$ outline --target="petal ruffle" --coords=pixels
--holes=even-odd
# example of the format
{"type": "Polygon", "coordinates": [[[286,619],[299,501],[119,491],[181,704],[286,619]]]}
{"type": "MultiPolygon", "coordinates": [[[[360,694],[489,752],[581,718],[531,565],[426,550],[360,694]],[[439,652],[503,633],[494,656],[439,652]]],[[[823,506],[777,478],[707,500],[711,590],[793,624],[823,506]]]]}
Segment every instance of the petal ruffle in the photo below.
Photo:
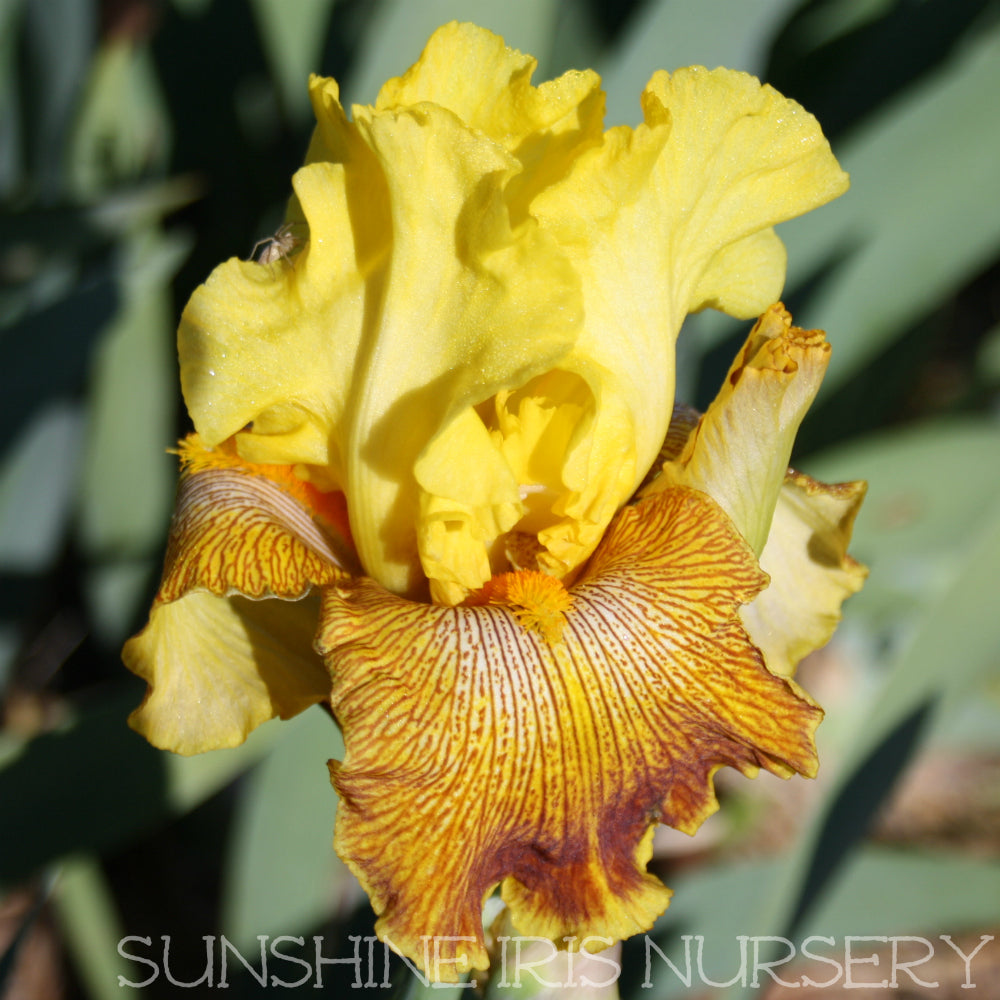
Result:
{"type": "Polygon", "coordinates": [[[488,605],[446,608],[409,603],[367,580],[325,590],[318,644],[334,671],[333,705],[348,747],[344,762],[331,768],[341,799],[335,845],[362,881],[380,918],[377,931],[413,960],[422,961],[422,937],[435,936],[457,969],[487,966],[481,926],[482,900],[499,882],[519,932],[552,937],[597,935],[623,937],[646,929],[667,904],[670,892],[646,871],[652,826],[659,820],[691,833],[716,807],[711,775],[726,764],[752,775],[762,766],[781,775],[816,771],[812,733],[822,714],[792,683],[769,674],[739,622],[735,609],[753,598],[766,582],[749,550],[716,505],[696,491],[673,488],[621,512],[566,602],[550,604],[547,616],[521,602],[546,602],[545,588],[503,586],[488,605]]]}
{"type": "Polygon", "coordinates": [[[731,284],[746,285],[740,273],[750,257],[762,253],[775,264],[771,282],[759,282],[754,299],[743,303],[740,319],[758,315],[777,298],[784,280],[784,258],[745,241],[771,240],[766,231],[778,223],[803,214],[834,199],[848,189],[848,177],[838,165],[816,119],[798,104],[746,73],[724,69],[709,70],[695,66],[672,72],[656,71],[642,96],[647,126],[662,122],[670,127],[670,139],[658,163],[654,182],[665,206],[656,228],[670,231],[675,296],[687,312],[726,300],[731,284]]]}
{"type": "Polygon", "coordinates": [[[760,648],[771,671],[790,677],[803,657],[828,643],[841,618],[841,606],[848,597],[860,590],[867,576],[867,569],[846,553],[854,521],[867,490],[864,481],[827,485],[790,469],[779,495],[767,539],[759,563],[770,578],[769,586],[751,603],[740,609],[740,618],[753,641],[760,648]]]}
{"type": "MultiPolygon", "coordinates": [[[[353,123],[346,119],[333,81],[312,81],[318,124],[306,166],[295,175],[296,206],[309,237],[287,267],[275,269],[236,260],[223,264],[193,296],[185,312],[179,337],[184,394],[197,429],[213,444],[234,433],[245,460],[303,466],[318,485],[343,489],[348,499],[354,540],[366,572],[396,592],[427,595],[419,555],[421,511],[429,506],[440,520],[453,500],[459,526],[489,519],[465,520],[469,498],[448,494],[454,455],[431,447],[452,422],[502,389],[519,385],[554,365],[572,346],[581,317],[578,279],[553,241],[530,219],[514,224],[506,200],[508,183],[523,167],[503,146],[434,103],[382,108],[355,107],[353,123]]],[[[450,571],[471,588],[485,581],[461,569],[482,564],[483,540],[469,537],[479,556],[458,550],[450,571]]],[[[502,508],[519,502],[516,484],[498,473],[488,505],[502,508]]],[[[501,462],[486,433],[481,464],[501,462]]]]}
{"type": "Polygon", "coordinates": [[[338,536],[336,503],[295,478],[290,470],[243,467],[228,448],[208,453],[191,437],[180,450],[187,469],[181,478],[162,581],[146,627],[126,644],[122,655],[127,666],[150,685],[143,703],[130,717],[130,724],[156,746],[186,754],[240,744],[254,727],[274,716],[288,717],[329,696],[329,678],[311,646],[316,620],[315,600],[303,600],[311,589],[346,577],[345,567],[354,568],[348,541],[338,536]]]}
{"type": "MultiPolygon", "coordinates": [[[[503,148],[431,104],[402,111],[373,112],[355,108],[358,127],[380,160],[389,187],[394,236],[392,263],[385,288],[381,320],[370,363],[354,370],[358,388],[350,443],[347,476],[352,526],[366,572],[398,592],[414,591],[422,495],[455,502],[458,515],[471,504],[451,492],[454,464],[496,461],[494,447],[483,433],[483,454],[474,457],[432,446],[453,420],[472,418],[471,408],[510,385],[519,385],[553,365],[571,347],[580,319],[578,280],[553,242],[530,221],[512,230],[504,198],[505,184],[520,167],[503,148]]],[[[506,506],[520,502],[514,482],[497,474],[490,479],[499,488],[488,498],[490,506],[506,506]]],[[[462,581],[468,587],[483,584],[482,578],[462,581]]],[[[482,542],[470,537],[468,545],[482,550],[482,542]]],[[[460,531],[470,522],[456,516],[460,531]]],[[[435,506],[436,517],[444,515],[440,501],[435,506]]]]}
{"type": "Polygon", "coordinates": [[[518,159],[524,168],[510,182],[505,195],[513,221],[522,221],[535,194],[564,177],[581,151],[601,142],[605,100],[598,75],[592,71],[570,71],[558,78],[532,87],[530,80],[538,61],[506,46],[502,38],[473,24],[453,22],[434,32],[417,63],[401,77],[387,81],[376,100],[377,110],[398,109],[424,102],[434,103],[456,114],[464,123],[490,137],[518,159]]]}
{"type": "Polygon", "coordinates": [[[122,652],[125,665],[149,684],[143,703],[129,716],[129,725],[157,747],[185,755],[240,745],[258,725],[275,717],[288,718],[329,697],[329,675],[312,647],[319,605],[315,597],[294,601],[253,601],[239,596],[223,597],[204,591],[193,591],[170,603],[155,603],[147,627],[127,642],[122,652]]]}
{"type": "MultiPolygon", "coordinates": [[[[379,200],[371,197],[372,213],[354,231],[353,176],[339,163],[312,163],[297,171],[292,183],[304,216],[302,250],[283,267],[231,259],[214,270],[206,282],[195,290],[184,310],[178,332],[181,383],[188,411],[199,434],[209,448],[237,435],[241,457],[248,462],[291,465],[297,463],[326,469],[330,485],[344,489],[343,451],[346,443],[336,431],[342,422],[365,314],[366,273],[372,266],[371,257],[386,250],[368,245],[389,238],[377,230],[379,200]]],[[[365,194],[376,195],[378,187],[370,181],[365,194]]]]}
{"type": "MultiPolygon", "coordinates": [[[[758,314],[779,296],[784,279],[786,253],[771,227],[833,199],[847,188],[847,176],[838,166],[815,119],[796,104],[746,74],[697,67],[654,76],[642,98],[646,122],[637,129],[613,128],[600,147],[583,154],[566,180],[540,194],[532,210],[565,251],[582,278],[586,322],[574,350],[559,366],[586,379],[598,403],[588,431],[590,458],[586,486],[581,490],[567,481],[557,506],[564,516],[541,539],[552,554],[549,571],[566,572],[561,558],[570,553],[578,561],[592,550],[613,513],[636,488],[653,461],[667,430],[673,402],[675,341],[685,315],[710,305],[744,317],[758,314]]],[[[583,446],[578,444],[571,463],[578,467],[583,446]]]]}
{"type": "Polygon", "coordinates": [[[651,490],[661,489],[669,485],[685,485],[707,493],[721,505],[757,555],[763,550],[788,465],[797,430],[819,388],[829,360],[830,349],[821,330],[805,331],[792,326],[790,316],[779,303],[760,316],[730,370],[719,392],[676,459],[665,463],[651,490]]]}

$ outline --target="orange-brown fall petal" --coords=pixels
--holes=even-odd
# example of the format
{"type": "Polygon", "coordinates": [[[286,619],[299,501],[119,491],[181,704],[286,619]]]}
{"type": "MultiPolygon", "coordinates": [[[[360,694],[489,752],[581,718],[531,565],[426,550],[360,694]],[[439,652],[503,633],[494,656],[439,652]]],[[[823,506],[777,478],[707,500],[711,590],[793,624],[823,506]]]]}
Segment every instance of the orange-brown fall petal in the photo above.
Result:
{"type": "Polygon", "coordinates": [[[254,466],[231,457],[227,451],[202,451],[193,456],[190,438],[181,453],[187,468],[180,481],[158,600],[166,603],[197,587],[219,595],[237,593],[254,598],[269,596],[298,600],[314,586],[331,583],[353,565],[348,543],[323,514],[330,505],[325,497],[281,467],[254,466]]]}
{"type": "Polygon", "coordinates": [[[752,776],[762,766],[783,776],[816,771],[813,733],[822,713],[794,684],[769,674],[736,613],[767,583],[748,548],[715,502],[694,490],[674,487],[621,511],[573,589],[562,628],[549,638],[492,593],[489,604],[450,608],[409,603],[368,580],[325,589],[318,645],[333,673],[333,707],[345,734],[346,759],[330,768],[340,799],[335,846],[359,877],[380,917],[376,930],[405,954],[421,963],[426,936],[438,936],[444,965],[427,971],[447,980],[463,969],[488,965],[480,924],[483,899],[499,882],[519,932],[555,939],[593,935],[621,938],[647,929],[668,904],[670,892],[646,870],[652,826],[659,820],[691,833],[717,806],[710,776],[726,764],[752,776]]]}

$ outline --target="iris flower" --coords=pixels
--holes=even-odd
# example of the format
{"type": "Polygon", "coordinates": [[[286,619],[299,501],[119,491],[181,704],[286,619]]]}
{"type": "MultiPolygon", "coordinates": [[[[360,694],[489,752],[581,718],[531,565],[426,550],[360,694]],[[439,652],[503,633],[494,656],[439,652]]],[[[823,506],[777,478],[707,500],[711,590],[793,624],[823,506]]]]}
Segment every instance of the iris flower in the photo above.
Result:
{"type": "Polygon", "coordinates": [[[317,126],[294,188],[281,247],[263,262],[227,260],[191,296],[178,331],[182,390],[196,431],[179,446],[182,472],[164,573],[146,628],[125,646],[124,661],[150,685],[130,724],[157,746],[186,754],[239,744],[260,722],[327,702],[344,734],[345,758],[329,765],[340,803],[334,845],[369,893],[380,934],[411,959],[425,963],[424,942],[437,937],[441,978],[489,965],[482,924],[483,901],[498,886],[518,932],[577,943],[643,932],[667,906],[671,892],[646,870],[657,822],[692,833],[717,806],[711,777],[719,767],[813,775],[819,707],[790,678],[797,661],[826,641],[865,571],[845,553],[863,484],[824,485],[787,469],[795,431],[821,380],[829,349],[821,332],[798,330],[780,304],[786,253],[772,226],[835,198],[848,184],[817,124],[801,107],[744,73],[695,67],[653,76],[642,96],[643,124],[605,130],[599,77],[582,71],[533,87],[534,60],[471,24],[440,28],[409,72],[385,84],[374,105],[343,110],[334,80],[310,80],[317,126]],[[685,315],[709,306],[756,322],[717,399],[702,417],[674,405],[675,342],[685,315]]]}

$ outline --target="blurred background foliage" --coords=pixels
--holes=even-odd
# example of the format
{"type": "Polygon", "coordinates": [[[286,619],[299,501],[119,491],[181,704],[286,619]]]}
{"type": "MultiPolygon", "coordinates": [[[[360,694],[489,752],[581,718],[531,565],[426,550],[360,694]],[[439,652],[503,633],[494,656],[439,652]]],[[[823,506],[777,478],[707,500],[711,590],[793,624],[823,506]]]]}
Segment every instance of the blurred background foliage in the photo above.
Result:
{"type": "MultiPolygon", "coordinates": [[[[817,782],[719,779],[724,808],[693,840],[663,832],[653,864],[677,895],[651,937],[681,965],[684,935],[705,935],[709,977],[733,976],[736,935],[951,935],[968,950],[1000,925],[1000,617],[995,609],[1000,558],[1000,3],[983,0],[71,0],[0,0],[0,330],[5,384],[0,399],[0,888],[0,997],[120,997],[119,973],[137,982],[149,971],[117,954],[121,935],[171,936],[174,977],[193,982],[205,968],[204,935],[225,934],[247,956],[260,955],[256,935],[323,935],[327,956],[352,956],[352,936],[371,934],[371,910],[329,846],[336,803],[323,764],[340,746],[330,720],[317,708],[291,723],[266,725],[242,748],[185,760],[154,751],[124,725],[143,688],[119,663],[120,642],[141,625],[159,570],[176,473],[165,450],[185,429],[172,340],[180,307],[213,266],[275,231],[310,132],[307,72],[337,76],[348,101],[371,102],[381,81],[406,69],[436,26],[455,17],[479,22],[540,59],[536,82],[573,67],[596,66],[607,84],[609,124],[638,121],[638,94],[653,69],[700,63],[750,70],[816,112],[854,184],[846,198],[783,228],[791,259],[786,299],[800,324],[828,329],[835,356],[822,396],[801,435],[795,464],[817,477],[871,481],[852,551],[872,569],[834,642],[803,665],[801,679],[827,708],[817,782]]],[[[682,334],[679,397],[704,406],[745,330],[716,315],[699,315],[682,334]]],[[[696,996],[664,970],[644,989],[642,939],[624,946],[621,996],[696,996]]],[[[231,957],[230,996],[260,993],[256,978],[231,957]]],[[[959,959],[937,972],[941,996],[957,995],[965,972],[959,959]]],[[[397,964],[387,996],[421,992],[397,964]]],[[[327,967],[325,981],[353,982],[354,967],[327,967]]],[[[142,995],[174,995],[164,975],[142,995]]],[[[737,985],[705,996],[764,994],[737,985]]]]}

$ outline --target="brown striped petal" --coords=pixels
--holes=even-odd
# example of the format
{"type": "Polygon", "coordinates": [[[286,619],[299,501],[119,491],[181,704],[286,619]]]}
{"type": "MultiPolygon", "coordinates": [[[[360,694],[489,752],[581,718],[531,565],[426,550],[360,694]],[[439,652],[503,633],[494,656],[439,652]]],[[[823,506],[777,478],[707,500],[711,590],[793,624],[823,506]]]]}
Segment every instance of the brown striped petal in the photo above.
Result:
{"type": "Polygon", "coordinates": [[[321,525],[309,508],[270,478],[235,468],[218,468],[184,475],[179,487],[158,601],[168,602],[197,587],[219,595],[238,593],[254,598],[272,596],[295,601],[313,586],[327,584],[344,575],[345,545],[321,525]]]}
{"type": "Polygon", "coordinates": [[[410,603],[366,579],[325,589],[318,643],[334,677],[333,704],[348,747],[344,762],[330,766],[340,798],[335,846],[362,881],[380,918],[376,930],[406,955],[423,964],[425,942],[432,939],[444,963],[427,971],[449,980],[461,968],[488,966],[481,925],[482,901],[499,882],[518,931],[551,938],[624,937],[645,930],[666,907],[671,893],[645,869],[657,820],[691,833],[716,807],[711,774],[726,764],[753,776],[761,766],[783,776],[816,771],[813,733],[822,713],[793,683],[770,675],[739,621],[736,609],[756,596],[767,581],[745,543],[713,500],[688,488],[670,488],[620,512],[569,595],[529,578],[504,580],[473,605],[451,608],[410,603]]]}
{"type": "Polygon", "coordinates": [[[295,478],[289,469],[240,464],[231,450],[206,451],[190,438],[180,451],[186,466],[179,487],[162,580],[146,627],[124,645],[124,664],[149,683],[143,703],[130,715],[129,724],[157,746],[185,754],[240,744],[258,724],[275,716],[288,717],[329,696],[329,677],[311,645],[316,623],[316,601],[306,599],[311,589],[344,577],[352,558],[348,542],[336,529],[336,503],[295,478]]]}

